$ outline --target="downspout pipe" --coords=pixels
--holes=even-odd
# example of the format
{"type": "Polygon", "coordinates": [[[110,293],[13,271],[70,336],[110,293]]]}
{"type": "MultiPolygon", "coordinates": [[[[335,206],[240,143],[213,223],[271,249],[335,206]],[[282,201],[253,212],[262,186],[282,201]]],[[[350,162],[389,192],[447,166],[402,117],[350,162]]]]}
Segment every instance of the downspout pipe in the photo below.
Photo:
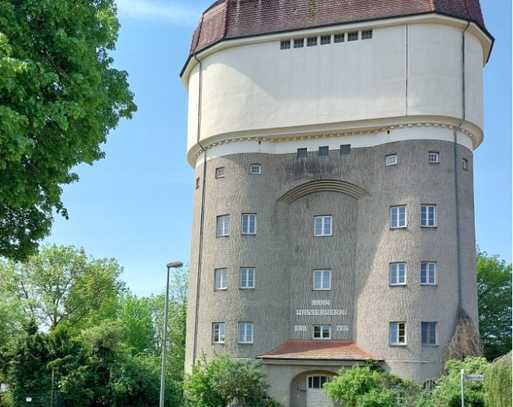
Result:
{"type": "Polygon", "coordinates": [[[202,271],[203,249],[205,214],[206,186],[207,162],[207,150],[201,143],[202,100],[203,70],[202,61],[193,53],[193,58],[197,63],[199,68],[198,103],[197,107],[198,111],[197,116],[197,137],[196,141],[203,156],[203,169],[201,193],[200,224],[199,233],[198,256],[196,283],[195,310],[194,321],[193,350],[192,363],[194,367],[197,355],[198,318],[199,314],[199,304],[201,283],[202,271]]]}
{"type": "Polygon", "coordinates": [[[461,130],[462,126],[466,119],[466,80],[465,75],[466,53],[465,49],[466,45],[465,35],[470,25],[470,21],[468,21],[466,26],[462,33],[462,44],[461,48],[462,58],[462,70],[461,74],[462,78],[462,117],[457,127],[454,128],[453,133],[453,154],[454,168],[455,202],[456,226],[456,240],[457,262],[458,288],[458,315],[463,308],[462,303],[462,279],[461,254],[460,231],[460,218],[459,197],[458,160],[457,147],[458,143],[457,142],[458,132],[461,130]]]}

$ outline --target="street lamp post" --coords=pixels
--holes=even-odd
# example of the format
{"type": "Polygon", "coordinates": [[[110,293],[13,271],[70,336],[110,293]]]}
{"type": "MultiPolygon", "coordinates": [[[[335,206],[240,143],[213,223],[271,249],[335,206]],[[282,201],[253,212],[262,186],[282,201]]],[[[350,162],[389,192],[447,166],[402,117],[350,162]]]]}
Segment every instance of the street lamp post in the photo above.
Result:
{"type": "Polygon", "coordinates": [[[165,403],[165,377],[166,359],[167,345],[168,337],[167,339],[168,325],[168,314],[169,296],[170,274],[170,270],[173,268],[181,268],[183,265],[183,263],[178,261],[167,263],[166,293],[165,301],[164,318],[164,327],[162,344],[161,365],[161,375],[160,392],[160,396],[159,407],[164,407],[165,403]]]}

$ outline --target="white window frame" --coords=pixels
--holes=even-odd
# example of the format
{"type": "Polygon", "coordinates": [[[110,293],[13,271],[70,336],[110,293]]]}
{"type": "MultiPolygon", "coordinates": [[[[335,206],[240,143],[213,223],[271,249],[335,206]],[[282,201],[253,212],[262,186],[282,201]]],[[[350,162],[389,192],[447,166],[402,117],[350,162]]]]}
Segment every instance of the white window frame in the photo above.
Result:
{"type": "Polygon", "coordinates": [[[225,322],[213,322],[212,325],[212,343],[215,344],[224,344],[225,342],[225,322]],[[217,340],[216,338],[217,335],[217,340]]]}
{"type": "Polygon", "coordinates": [[[306,385],[308,389],[322,389],[326,383],[330,382],[331,381],[331,377],[326,375],[318,374],[314,374],[316,375],[310,375],[307,377],[307,381],[306,385]],[[316,377],[318,379],[317,382],[318,386],[317,387],[315,381],[316,377]]]}
{"type": "Polygon", "coordinates": [[[231,218],[229,214],[225,214],[223,215],[218,215],[216,218],[216,237],[226,237],[230,235],[230,228],[231,218]]]}
{"type": "Polygon", "coordinates": [[[392,262],[390,263],[389,264],[389,286],[406,286],[407,284],[407,263],[405,262],[392,262]],[[404,279],[402,282],[400,279],[400,271],[402,265],[404,268],[404,279]]]}
{"type": "Polygon", "coordinates": [[[254,324],[251,322],[243,321],[238,323],[238,343],[241,344],[253,344],[254,342],[254,324]]]}
{"type": "Polygon", "coordinates": [[[250,175],[262,175],[262,165],[259,163],[253,163],[249,165],[249,171],[250,175]]]}
{"type": "Polygon", "coordinates": [[[219,167],[216,167],[215,170],[215,178],[217,179],[221,179],[225,177],[225,167],[223,166],[219,167]]]}
{"type": "Polygon", "coordinates": [[[360,39],[360,35],[358,31],[352,31],[347,33],[347,40],[348,42],[357,41],[360,39]],[[355,38],[351,38],[355,36],[357,37],[355,38]]]}
{"type": "Polygon", "coordinates": [[[438,322],[436,321],[422,321],[421,324],[421,342],[422,346],[438,346],[438,322]],[[427,338],[424,338],[423,333],[423,325],[428,323],[431,328],[430,329],[427,333],[427,338]],[[434,343],[428,342],[424,342],[424,339],[430,339],[433,333],[432,331],[434,328],[434,343]]]}
{"type": "Polygon", "coordinates": [[[332,336],[332,329],[331,325],[323,324],[314,324],[312,328],[312,338],[315,340],[331,340],[332,336]],[[319,328],[319,337],[316,337],[316,328],[319,328]],[[328,333],[328,337],[324,337],[324,333],[327,331],[328,333]]]}
{"type": "Polygon", "coordinates": [[[393,205],[395,206],[390,206],[389,211],[389,220],[390,228],[393,229],[398,229],[407,228],[408,224],[408,213],[407,206],[405,205],[393,205]],[[404,224],[400,224],[400,209],[404,207],[404,224]],[[398,210],[397,215],[393,215],[395,210],[398,210]],[[395,218],[397,220],[397,224],[395,226],[394,223],[395,218]]]}
{"type": "Polygon", "coordinates": [[[367,30],[362,30],[361,35],[361,39],[364,40],[372,39],[373,37],[373,30],[371,29],[367,30]]]}
{"type": "Polygon", "coordinates": [[[398,156],[396,153],[393,153],[385,155],[385,167],[397,166],[398,164],[398,156]]]}
{"type": "Polygon", "coordinates": [[[467,158],[463,158],[462,161],[462,169],[465,171],[469,171],[470,166],[469,161],[467,158]]]}
{"type": "Polygon", "coordinates": [[[332,271],[328,269],[315,269],[317,270],[313,270],[313,290],[316,291],[330,291],[332,288],[332,271]],[[320,281],[321,283],[319,287],[316,286],[316,275],[320,275],[320,281]],[[325,284],[325,275],[328,275],[328,284],[326,287],[325,284]]]}
{"type": "Polygon", "coordinates": [[[407,344],[407,325],[405,321],[391,321],[389,324],[389,345],[392,346],[406,346],[407,344]],[[396,326],[397,328],[396,333],[396,337],[392,339],[392,326],[396,326]],[[404,331],[403,339],[401,342],[400,331],[400,325],[404,325],[403,329],[404,331]]]}
{"type": "Polygon", "coordinates": [[[333,236],[333,216],[331,215],[316,215],[318,216],[314,216],[313,229],[314,227],[314,236],[317,237],[328,237],[333,236]],[[320,221],[321,228],[320,233],[317,233],[317,222],[320,221]],[[326,220],[329,220],[329,233],[327,230],[326,224],[326,220]]]}
{"type": "Polygon", "coordinates": [[[243,213],[241,216],[241,234],[244,235],[256,235],[257,231],[257,214],[255,213],[243,213]],[[250,219],[254,219],[253,224],[253,228],[251,228],[252,223],[250,219]]]}
{"type": "Polygon", "coordinates": [[[436,228],[437,226],[437,205],[435,204],[422,204],[421,207],[421,217],[420,221],[421,227],[426,228],[436,228]],[[424,209],[428,211],[430,209],[434,210],[433,211],[433,224],[429,224],[429,217],[430,216],[426,215],[425,220],[424,218],[423,213],[424,209]],[[424,223],[424,220],[428,221],[428,223],[424,223]]]}
{"type": "Polygon", "coordinates": [[[228,277],[227,268],[218,268],[214,269],[214,290],[217,291],[223,291],[228,289],[228,277]],[[218,274],[220,276],[219,280],[220,284],[218,288],[217,284],[218,280],[217,278],[218,274]]]}
{"type": "Polygon", "coordinates": [[[440,152],[436,151],[429,151],[428,154],[428,163],[431,164],[439,164],[440,162],[440,152]]]}
{"type": "Polygon", "coordinates": [[[434,286],[438,285],[438,267],[437,262],[431,261],[422,261],[421,263],[420,276],[420,284],[423,285],[430,286],[434,286]],[[426,267],[425,273],[426,279],[427,280],[423,281],[423,268],[426,267]],[[431,273],[433,278],[431,283],[431,277],[430,279],[431,273]],[[429,266],[432,266],[432,270],[430,270],[429,266]]]}
{"type": "Polygon", "coordinates": [[[256,268],[254,267],[241,267],[239,273],[240,280],[239,284],[239,288],[242,289],[255,289],[256,285],[256,268]],[[250,281],[249,276],[249,274],[252,274],[252,286],[247,283],[250,281]],[[244,280],[247,281],[245,285],[243,284],[244,280]]]}

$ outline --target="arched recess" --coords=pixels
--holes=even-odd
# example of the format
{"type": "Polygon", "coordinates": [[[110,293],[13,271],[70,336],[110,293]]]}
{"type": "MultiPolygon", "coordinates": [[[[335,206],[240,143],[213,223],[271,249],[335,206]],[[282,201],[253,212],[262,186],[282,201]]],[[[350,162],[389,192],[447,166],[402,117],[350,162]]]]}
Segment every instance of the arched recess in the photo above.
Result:
{"type": "Polygon", "coordinates": [[[319,180],[315,180],[306,182],[291,189],[281,196],[278,201],[284,202],[288,204],[292,203],[302,198],[307,195],[319,192],[336,192],[348,195],[356,199],[360,199],[363,196],[368,194],[366,190],[359,186],[343,180],[327,179],[323,179],[319,180]]]}
{"type": "Polygon", "coordinates": [[[290,407],[307,407],[307,380],[309,376],[315,375],[319,375],[331,377],[335,377],[337,374],[336,368],[332,369],[334,370],[322,369],[307,370],[298,374],[291,380],[290,387],[290,407]]]}

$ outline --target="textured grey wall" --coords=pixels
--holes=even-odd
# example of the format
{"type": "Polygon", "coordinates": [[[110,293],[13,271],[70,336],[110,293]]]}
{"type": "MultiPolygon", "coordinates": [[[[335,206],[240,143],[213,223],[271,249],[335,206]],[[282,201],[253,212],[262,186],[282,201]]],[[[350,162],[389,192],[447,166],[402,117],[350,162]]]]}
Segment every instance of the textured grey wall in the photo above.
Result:
{"type": "MultiPolygon", "coordinates": [[[[411,140],[355,149],[348,155],[340,155],[338,151],[330,151],[329,158],[318,157],[317,152],[310,152],[306,160],[298,161],[294,155],[236,154],[209,160],[207,166],[202,274],[199,296],[197,357],[226,352],[239,357],[254,357],[269,351],[289,339],[311,339],[313,323],[332,323],[334,339],[352,339],[363,349],[384,360],[394,373],[422,382],[439,374],[444,349],[452,334],[457,307],[456,221],[452,143],[441,141],[415,141],[411,140]],[[289,204],[278,200],[282,195],[296,186],[315,179],[339,179],[361,186],[368,193],[359,199],[335,192],[317,192],[289,204]],[[408,345],[400,348],[388,346],[388,323],[395,320],[407,322],[408,345]],[[388,262],[403,261],[408,262],[407,287],[388,287],[388,262]],[[408,207],[408,229],[390,230],[388,224],[388,206],[405,203],[408,207]],[[312,271],[316,268],[330,268],[333,273],[333,289],[329,292],[312,292],[312,271]],[[420,286],[420,263],[424,259],[438,262],[438,287],[420,286]],[[313,237],[313,215],[333,214],[334,237],[313,237]],[[420,321],[438,321],[439,347],[421,346],[420,321]],[[420,206],[423,202],[437,204],[438,227],[433,230],[420,228],[420,206]],[[252,321],[255,325],[254,345],[238,345],[237,321],[252,321]],[[239,268],[243,266],[256,267],[256,290],[239,290],[239,268]],[[247,212],[257,213],[257,236],[241,236],[240,215],[247,212]],[[345,309],[347,316],[297,317],[296,309],[345,309]],[[228,291],[213,291],[213,269],[226,266],[229,276],[228,291]],[[229,237],[215,238],[216,215],[231,214],[231,232],[229,237]],[[211,345],[211,323],[217,321],[226,321],[226,340],[224,345],[211,345]],[[384,156],[390,153],[399,154],[399,166],[384,167],[384,156]],[[427,151],[440,151],[441,164],[431,166],[427,160],[427,151]],[[248,175],[249,163],[262,163],[263,175],[248,175]],[[329,299],[332,305],[321,307],[311,305],[315,299],[329,299]],[[215,179],[215,167],[225,166],[225,179],[215,179]],[[308,333],[294,332],[294,325],[307,325],[308,333]],[[348,324],[349,331],[337,331],[334,326],[348,324]]],[[[472,153],[458,144],[459,195],[464,307],[477,324],[477,304],[474,265],[475,259],[472,153]],[[470,171],[462,171],[461,157],[466,157],[470,163],[470,171]]],[[[195,202],[188,312],[186,365],[189,370],[192,362],[201,201],[201,187],[195,191],[195,202]]],[[[202,164],[196,168],[196,177],[202,177],[203,168],[202,164]]]]}

